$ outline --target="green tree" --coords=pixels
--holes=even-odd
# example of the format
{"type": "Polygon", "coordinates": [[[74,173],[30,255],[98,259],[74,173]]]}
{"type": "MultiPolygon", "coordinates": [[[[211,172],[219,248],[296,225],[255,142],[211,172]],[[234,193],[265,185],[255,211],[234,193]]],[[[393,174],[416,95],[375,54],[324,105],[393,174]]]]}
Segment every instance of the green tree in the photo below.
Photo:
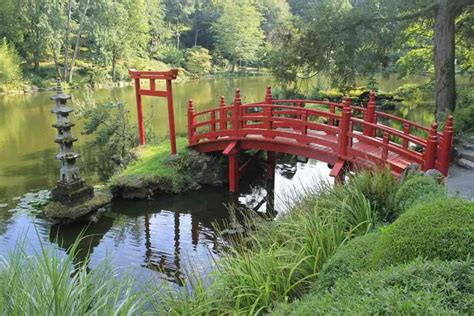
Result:
{"type": "Polygon", "coordinates": [[[194,9],[194,1],[190,0],[165,0],[166,10],[166,19],[169,23],[170,29],[173,29],[174,35],[176,39],[176,48],[180,50],[180,39],[182,32],[189,30],[189,26],[190,22],[189,17],[193,13],[194,9]]]}
{"type": "Polygon", "coordinates": [[[6,38],[2,38],[4,39],[0,42],[0,85],[9,84],[14,84],[21,81],[22,75],[20,65],[20,60],[18,55],[16,51],[12,45],[8,44],[6,38]]]}
{"type": "Polygon", "coordinates": [[[227,1],[223,7],[223,13],[212,25],[212,30],[215,35],[216,46],[230,62],[232,66],[232,71],[234,71],[236,62],[252,62],[256,61],[258,52],[261,48],[263,44],[264,34],[261,28],[262,16],[250,0],[227,1]]]}
{"type": "Polygon", "coordinates": [[[273,57],[274,61],[283,61],[289,71],[285,72],[281,64],[274,64],[277,77],[284,81],[293,80],[302,77],[309,77],[319,72],[325,72],[331,75],[335,84],[341,86],[354,83],[357,74],[370,74],[389,67],[400,57],[408,54],[398,64],[406,69],[415,66],[424,66],[419,70],[427,70],[426,63],[427,51],[418,47],[409,47],[403,43],[404,49],[400,50],[400,35],[407,36],[405,30],[413,25],[414,21],[430,21],[433,40],[430,45],[434,64],[437,119],[441,119],[445,114],[454,110],[455,104],[455,88],[454,57],[456,17],[462,16],[474,2],[473,0],[460,0],[456,1],[444,0],[421,0],[417,1],[407,0],[375,0],[371,1],[327,0],[315,0],[302,4],[297,1],[290,1],[293,12],[298,12],[302,15],[289,34],[280,34],[278,50],[287,45],[288,49],[282,53],[288,59],[273,57]],[[401,55],[393,54],[398,50],[401,55]],[[292,40],[288,46],[288,39],[292,40]]]}
{"type": "Polygon", "coordinates": [[[92,12],[91,35],[93,42],[91,46],[93,53],[93,57],[96,63],[106,67],[111,66],[111,77],[114,82],[117,78],[117,65],[120,60],[140,56],[146,55],[147,46],[149,42],[149,31],[148,16],[145,7],[145,0],[123,0],[119,1],[105,0],[98,0],[93,3],[92,12]]]}

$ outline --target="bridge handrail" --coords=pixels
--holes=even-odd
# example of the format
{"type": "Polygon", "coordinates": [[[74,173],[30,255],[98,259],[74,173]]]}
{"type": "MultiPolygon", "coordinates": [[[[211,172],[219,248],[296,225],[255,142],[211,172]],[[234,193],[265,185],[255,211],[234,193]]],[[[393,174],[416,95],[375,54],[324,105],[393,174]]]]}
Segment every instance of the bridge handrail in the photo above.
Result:
{"type": "Polygon", "coordinates": [[[426,140],[420,138],[410,134],[406,134],[398,130],[388,126],[376,123],[371,123],[364,121],[364,120],[353,117],[351,117],[351,121],[355,122],[355,123],[363,125],[367,125],[379,130],[380,130],[389,134],[409,141],[425,148],[426,144],[426,140]]]}

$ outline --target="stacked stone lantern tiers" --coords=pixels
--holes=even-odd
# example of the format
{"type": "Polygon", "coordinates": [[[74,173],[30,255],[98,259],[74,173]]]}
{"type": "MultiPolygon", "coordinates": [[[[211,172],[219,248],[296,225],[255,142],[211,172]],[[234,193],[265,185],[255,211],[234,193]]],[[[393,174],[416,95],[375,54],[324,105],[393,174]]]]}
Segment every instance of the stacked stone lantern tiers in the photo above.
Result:
{"type": "Polygon", "coordinates": [[[59,131],[54,141],[60,146],[60,151],[56,158],[61,161],[60,178],[56,187],[52,191],[52,200],[68,206],[75,206],[94,198],[94,191],[93,187],[87,184],[85,180],[80,177],[79,170],[76,161],[80,155],[74,151],[73,145],[78,139],[72,136],[71,129],[75,124],[71,122],[69,116],[74,110],[66,104],[72,97],[63,93],[60,79],[57,80],[56,95],[50,98],[57,104],[51,112],[56,115],[56,123],[52,126],[59,131]]]}

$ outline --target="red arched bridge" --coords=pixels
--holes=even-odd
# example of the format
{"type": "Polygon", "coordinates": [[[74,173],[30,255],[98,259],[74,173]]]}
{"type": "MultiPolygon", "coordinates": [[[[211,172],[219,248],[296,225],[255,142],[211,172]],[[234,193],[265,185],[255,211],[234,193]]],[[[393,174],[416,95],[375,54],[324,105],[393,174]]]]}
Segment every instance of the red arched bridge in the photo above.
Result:
{"type": "Polygon", "coordinates": [[[264,102],[241,104],[240,90],[236,89],[236,95],[231,105],[226,105],[223,96],[219,107],[199,112],[195,111],[191,99],[188,108],[188,127],[189,147],[204,153],[220,151],[229,157],[229,187],[231,192],[238,191],[239,175],[245,166],[239,166],[239,151],[244,150],[260,150],[267,151],[268,163],[274,167],[275,152],[297,155],[323,161],[333,166],[331,174],[337,180],[342,180],[346,171],[355,168],[372,168],[383,165],[391,167],[392,173],[399,176],[409,164],[419,164],[422,170],[437,169],[447,176],[453,139],[453,118],[449,117],[442,133],[438,132],[436,122],[428,127],[376,110],[374,93],[370,94],[367,107],[353,105],[348,97],[342,103],[308,100],[274,100],[268,86],[264,102]]]}

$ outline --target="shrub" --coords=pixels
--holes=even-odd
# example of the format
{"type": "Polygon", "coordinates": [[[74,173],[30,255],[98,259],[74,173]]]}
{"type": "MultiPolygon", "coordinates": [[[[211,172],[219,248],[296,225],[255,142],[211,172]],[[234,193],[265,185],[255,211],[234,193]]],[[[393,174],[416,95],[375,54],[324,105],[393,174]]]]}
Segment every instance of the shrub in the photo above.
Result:
{"type": "Polygon", "coordinates": [[[446,189],[435,180],[434,178],[421,175],[417,175],[408,179],[401,184],[399,189],[395,196],[395,203],[397,207],[398,212],[401,213],[408,209],[416,204],[433,197],[441,197],[446,195],[446,189]]]}
{"type": "Polygon", "coordinates": [[[313,293],[292,304],[280,306],[273,314],[280,315],[317,315],[334,314],[361,315],[408,314],[412,315],[437,314],[470,314],[474,307],[474,272],[472,268],[473,260],[447,262],[441,261],[425,262],[418,260],[408,264],[389,268],[381,271],[372,271],[357,273],[346,279],[338,280],[334,288],[329,292],[313,293]]]}
{"type": "Polygon", "coordinates": [[[210,55],[208,50],[202,47],[198,46],[187,50],[186,53],[186,69],[190,72],[197,75],[204,75],[209,73],[212,68],[212,56],[210,55]]]}
{"type": "Polygon", "coordinates": [[[171,45],[164,45],[158,50],[160,53],[158,57],[159,59],[168,64],[175,67],[182,67],[184,60],[184,56],[183,51],[182,51],[171,45]]]}
{"type": "Polygon", "coordinates": [[[322,268],[320,273],[316,281],[315,286],[316,291],[321,291],[333,287],[337,280],[348,277],[355,272],[363,271],[367,270],[371,263],[373,250],[379,234],[378,232],[373,232],[363,236],[357,237],[340,247],[336,252],[322,268]]]}
{"type": "MultiPolygon", "coordinates": [[[[97,149],[95,157],[98,163],[98,173],[102,180],[106,180],[112,176],[115,172],[125,167],[135,159],[131,149],[139,145],[136,126],[132,125],[130,121],[130,114],[123,103],[119,102],[112,102],[101,104],[96,104],[94,99],[91,95],[87,95],[85,101],[76,103],[78,110],[77,115],[84,119],[84,134],[95,136],[94,143],[97,149]]],[[[148,129],[146,132],[148,144],[154,142],[152,131],[148,129]]]]}
{"type": "Polygon", "coordinates": [[[0,84],[14,84],[19,82],[22,78],[20,64],[20,60],[18,55],[16,51],[12,46],[8,44],[5,38],[0,42],[0,84]]]}
{"type": "Polygon", "coordinates": [[[454,124],[455,132],[458,133],[472,129],[474,126],[474,96],[471,88],[458,89],[457,97],[456,108],[454,112],[454,124]]]}
{"type": "Polygon", "coordinates": [[[399,219],[383,230],[374,251],[373,262],[375,266],[382,266],[407,262],[417,257],[432,259],[437,258],[445,260],[464,259],[469,255],[474,255],[474,203],[457,198],[441,198],[428,203],[417,205],[401,215],[399,219]]]}

